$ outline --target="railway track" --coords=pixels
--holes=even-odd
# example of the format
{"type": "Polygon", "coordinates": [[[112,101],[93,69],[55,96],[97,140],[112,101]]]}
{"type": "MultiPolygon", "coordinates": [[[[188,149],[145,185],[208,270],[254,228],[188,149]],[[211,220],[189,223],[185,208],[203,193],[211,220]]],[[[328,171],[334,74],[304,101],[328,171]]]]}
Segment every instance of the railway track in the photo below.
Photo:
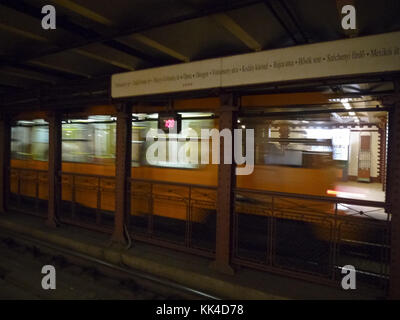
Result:
{"type": "Polygon", "coordinates": [[[204,292],[161,278],[135,270],[112,264],[96,258],[32,238],[7,231],[1,230],[0,235],[0,281],[0,298],[5,299],[105,299],[138,300],[175,300],[196,299],[219,300],[219,298],[204,292]],[[56,268],[57,290],[43,290],[41,286],[41,280],[43,276],[41,269],[43,265],[52,265],[56,268]]]}

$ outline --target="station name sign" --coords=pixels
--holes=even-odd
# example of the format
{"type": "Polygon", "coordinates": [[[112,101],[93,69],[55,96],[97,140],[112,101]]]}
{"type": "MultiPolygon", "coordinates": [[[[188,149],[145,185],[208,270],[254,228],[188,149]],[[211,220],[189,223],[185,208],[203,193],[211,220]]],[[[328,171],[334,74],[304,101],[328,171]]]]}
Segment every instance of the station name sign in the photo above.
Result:
{"type": "Polygon", "coordinates": [[[393,32],[384,34],[298,46],[219,58],[123,73],[113,75],[111,83],[111,94],[113,98],[118,98],[205,89],[218,88],[298,80],[304,80],[337,76],[361,75],[395,71],[400,71],[400,32],[393,32]]]}

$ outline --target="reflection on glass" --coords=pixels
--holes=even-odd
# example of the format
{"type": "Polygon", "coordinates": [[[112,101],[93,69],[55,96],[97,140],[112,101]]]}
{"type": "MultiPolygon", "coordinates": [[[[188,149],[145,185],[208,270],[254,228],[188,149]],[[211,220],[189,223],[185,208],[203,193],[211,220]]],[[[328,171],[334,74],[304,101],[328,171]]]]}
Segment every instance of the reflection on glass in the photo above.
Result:
{"type": "MultiPolygon", "coordinates": [[[[91,116],[87,119],[64,120],[62,126],[62,160],[66,162],[98,163],[105,164],[114,162],[115,156],[115,150],[116,128],[115,119],[110,116],[91,116]]],[[[48,123],[43,120],[35,120],[31,121],[19,121],[12,128],[12,141],[11,145],[12,159],[29,160],[48,161],[48,138],[49,134],[48,123]]]]}
{"type": "MultiPolygon", "coordinates": [[[[152,141],[146,142],[146,136],[150,129],[158,130],[158,114],[133,114],[132,129],[132,166],[149,166],[183,168],[195,168],[199,167],[201,151],[200,135],[202,129],[209,129],[214,128],[214,121],[210,113],[181,113],[182,119],[182,131],[190,129],[193,135],[173,134],[165,133],[166,145],[167,152],[165,161],[153,161],[149,162],[146,158],[146,152],[152,141]],[[199,160],[196,164],[183,163],[179,161],[178,151],[188,149],[197,143],[199,160]],[[177,140],[175,148],[170,148],[173,140],[177,140]],[[192,139],[187,141],[187,137],[192,139]]],[[[110,164],[115,163],[116,147],[116,118],[111,116],[90,116],[86,119],[67,119],[62,122],[62,161],[67,162],[110,164]]],[[[41,119],[29,121],[18,121],[12,128],[12,159],[48,161],[48,138],[49,134],[48,123],[41,119]]]]}
{"type": "MultiPolygon", "coordinates": [[[[214,119],[209,119],[207,114],[199,114],[197,120],[194,116],[189,119],[184,118],[189,115],[187,114],[183,114],[182,123],[182,129],[180,133],[170,133],[154,134],[154,138],[158,139],[158,141],[165,141],[165,159],[159,160],[157,152],[156,154],[146,153],[153,141],[146,141],[146,136],[150,129],[156,130],[159,122],[155,121],[151,121],[141,122],[138,124],[134,122],[133,131],[133,137],[140,137],[139,142],[133,138],[132,153],[133,155],[140,154],[141,165],[176,168],[198,168],[200,163],[201,153],[201,129],[210,129],[214,128],[214,119]],[[197,160],[192,163],[182,162],[179,156],[180,152],[185,153],[187,158],[190,158],[190,150],[197,150],[197,160]],[[141,143],[135,148],[134,150],[135,143],[141,143]]],[[[136,160],[133,156],[133,165],[138,165],[136,160]]]]}
{"type": "Polygon", "coordinates": [[[13,126],[11,130],[11,155],[12,159],[30,160],[48,161],[48,124],[42,118],[30,121],[18,121],[16,126],[13,126]]]}

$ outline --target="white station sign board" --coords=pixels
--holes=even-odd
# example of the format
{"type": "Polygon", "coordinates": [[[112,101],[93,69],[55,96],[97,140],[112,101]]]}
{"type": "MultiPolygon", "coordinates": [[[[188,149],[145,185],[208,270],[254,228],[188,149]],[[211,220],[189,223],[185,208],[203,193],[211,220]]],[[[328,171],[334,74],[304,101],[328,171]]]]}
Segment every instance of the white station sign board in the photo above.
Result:
{"type": "Polygon", "coordinates": [[[111,92],[113,98],[119,98],[154,94],[236,86],[328,77],[335,76],[344,76],[395,71],[400,71],[400,32],[393,32],[384,34],[298,46],[219,58],[123,73],[112,75],[111,92]]]}

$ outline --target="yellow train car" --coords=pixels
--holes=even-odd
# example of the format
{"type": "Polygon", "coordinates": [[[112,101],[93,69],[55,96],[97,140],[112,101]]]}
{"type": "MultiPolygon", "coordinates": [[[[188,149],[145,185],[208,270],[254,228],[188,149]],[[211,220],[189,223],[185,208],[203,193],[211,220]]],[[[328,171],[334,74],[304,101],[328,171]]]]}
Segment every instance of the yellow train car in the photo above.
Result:
{"type": "MultiPolygon", "coordinates": [[[[255,162],[252,174],[236,176],[235,195],[235,211],[237,215],[252,217],[264,217],[273,216],[278,220],[308,225],[317,240],[332,241],[334,227],[340,231],[340,238],[367,241],[373,232],[366,228],[357,228],[357,221],[334,226],[326,219],[336,214],[346,216],[348,212],[336,207],[334,203],[307,199],[307,196],[326,196],[328,190],[334,190],[340,173],[332,158],[331,142],[301,137],[290,137],[290,131],[283,137],[258,135],[256,127],[255,142],[255,162]],[[289,196],[293,194],[306,196],[298,198],[289,196]]],[[[167,161],[150,163],[146,156],[149,145],[146,141],[146,135],[150,129],[158,129],[158,115],[150,115],[138,114],[133,121],[132,134],[132,155],[130,213],[132,217],[145,218],[152,216],[166,218],[169,222],[190,221],[194,223],[205,224],[215,220],[217,198],[218,164],[190,164],[170,161],[171,156],[168,152],[167,161]]],[[[72,203],[88,210],[106,212],[111,216],[115,209],[115,154],[116,124],[113,116],[90,116],[84,119],[64,121],[62,131],[62,199],[69,209],[72,203]]],[[[13,194],[18,194],[24,197],[46,200],[48,196],[47,167],[48,126],[43,120],[21,121],[13,129],[10,187],[13,194]]],[[[218,121],[208,114],[191,112],[182,115],[182,129],[192,129],[200,136],[200,130],[205,128],[212,129],[218,127],[218,121]]],[[[195,142],[182,139],[178,144],[178,149],[190,143],[197,143],[200,147],[200,140],[195,142]]]]}
{"type": "MultiPolygon", "coordinates": [[[[158,163],[150,165],[144,157],[148,147],[145,137],[148,130],[157,128],[158,117],[151,115],[143,116],[134,123],[132,130],[131,208],[130,215],[145,216],[151,214],[173,219],[203,223],[210,214],[215,214],[217,197],[218,165],[208,164],[187,166],[179,163],[158,163]]],[[[115,142],[115,118],[105,116],[90,116],[86,119],[67,121],[63,124],[62,133],[63,140],[62,185],[62,201],[73,202],[84,207],[112,212],[115,210],[115,142]]],[[[286,139],[282,147],[279,138],[262,141],[256,140],[256,146],[265,145],[261,150],[273,150],[261,155],[262,160],[255,163],[253,171],[250,175],[237,175],[236,187],[238,190],[243,189],[324,196],[327,190],[334,189],[337,171],[332,164],[330,151],[316,152],[312,150],[313,141],[305,139],[286,139]],[[271,164],[264,160],[273,158],[274,154],[277,158],[271,164]],[[293,153],[298,163],[292,164],[293,153]],[[287,156],[286,150],[293,150],[287,156]],[[289,161],[292,165],[287,165],[284,161],[289,161]]],[[[37,120],[32,122],[24,121],[13,128],[13,158],[11,162],[11,192],[33,198],[46,199],[48,191],[47,178],[46,122],[37,120]],[[23,171],[17,169],[29,169],[23,171]]],[[[236,212],[260,215],[269,215],[273,213],[265,209],[271,205],[264,195],[252,195],[252,203],[236,200],[236,212]]],[[[188,117],[183,117],[182,123],[184,128],[189,128],[198,133],[205,128],[211,129],[218,127],[218,120],[198,113],[196,118],[191,112],[188,117]]],[[[275,206],[280,202],[281,209],[291,209],[294,205],[277,200],[275,206]]],[[[323,204],[320,208],[324,212],[332,212],[332,205],[323,204]]],[[[296,200],[295,205],[308,207],[306,201],[296,200]]],[[[293,219],[307,219],[307,217],[293,215],[293,219]]],[[[191,142],[181,141],[179,147],[191,142]]],[[[258,153],[255,158],[261,159],[258,153]]]]}

